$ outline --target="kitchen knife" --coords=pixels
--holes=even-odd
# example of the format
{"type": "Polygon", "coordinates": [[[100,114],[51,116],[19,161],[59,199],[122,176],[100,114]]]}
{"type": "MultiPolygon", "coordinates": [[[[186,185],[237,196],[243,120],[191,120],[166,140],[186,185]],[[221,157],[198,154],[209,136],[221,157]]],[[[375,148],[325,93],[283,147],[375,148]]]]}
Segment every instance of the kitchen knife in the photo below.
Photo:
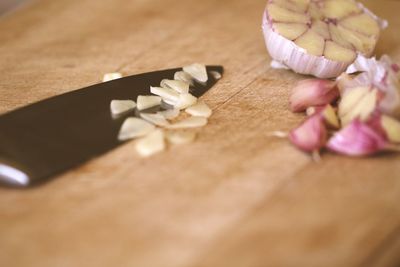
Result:
{"type": "MultiPolygon", "coordinates": [[[[183,69],[171,69],[140,74],[98,84],[50,98],[10,112],[0,116],[0,184],[24,187],[38,184],[68,169],[75,167],[112,149],[124,143],[117,139],[118,133],[122,124],[127,117],[138,115],[137,109],[118,117],[113,117],[110,112],[110,101],[116,99],[131,99],[136,101],[137,95],[150,95],[150,86],[159,86],[162,79],[173,79],[174,73],[183,69]]],[[[218,81],[209,72],[216,71],[222,74],[224,69],[220,66],[206,66],[209,78],[206,84],[196,83],[191,90],[192,94],[198,97],[202,95],[218,81]]]]}

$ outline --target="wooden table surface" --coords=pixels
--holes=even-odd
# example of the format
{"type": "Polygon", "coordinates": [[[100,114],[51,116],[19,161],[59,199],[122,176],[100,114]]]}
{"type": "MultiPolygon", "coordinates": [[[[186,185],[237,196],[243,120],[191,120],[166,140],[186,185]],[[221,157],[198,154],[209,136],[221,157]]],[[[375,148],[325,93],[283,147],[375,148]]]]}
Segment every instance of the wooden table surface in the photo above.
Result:
{"type": "MultiPolygon", "coordinates": [[[[303,115],[288,112],[288,94],[294,83],[304,77],[289,72],[271,69],[261,33],[261,19],[265,0],[131,0],[38,0],[18,11],[0,18],[0,112],[5,112],[42,99],[99,82],[104,73],[121,70],[125,75],[179,66],[195,62],[224,65],[227,74],[204,98],[213,108],[214,114],[195,143],[170,149],[149,159],[138,159],[131,142],[61,176],[48,184],[29,190],[0,189],[0,266],[163,266],[230,266],[398,266],[400,259],[400,155],[389,154],[363,159],[353,159],[324,153],[322,163],[316,164],[286,141],[268,137],[267,133],[274,130],[289,130],[303,119],[303,115]]],[[[377,49],[379,55],[386,53],[400,61],[400,1],[365,1],[371,9],[389,21],[391,26],[383,34],[377,49]]]]}

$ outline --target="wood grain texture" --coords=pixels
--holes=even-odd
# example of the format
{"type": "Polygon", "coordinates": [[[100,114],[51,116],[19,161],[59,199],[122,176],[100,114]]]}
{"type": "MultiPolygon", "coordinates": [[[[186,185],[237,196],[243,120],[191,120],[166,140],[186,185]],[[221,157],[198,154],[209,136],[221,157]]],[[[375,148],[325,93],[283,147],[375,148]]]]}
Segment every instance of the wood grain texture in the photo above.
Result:
{"type": "MultiPolygon", "coordinates": [[[[326,154],[320,164],[313,164],[309,157],[293,148],[287,141],[268,137],[268,132],[275,130],[288,130],[301,121],[303,116],[289,113],[287,100],[291,85],[304,77],[289,72],[270,69],[261,31],[261,17],[265,1],[222,0],[131,0],[39,0],[9,16],[0,18],[0,113],[58,94],[99,82],[104,73],[118,70],[130,74],[185,65],[194,62],[225,65],[225,77],[204,98],[213,108],[214,114],[194,144],[170,148],[167,152],[145,160],[137,157],[130,143],[63,175],[43,186],[28,190],[0,189],[0,266],[194,266],[397,266],[400,262],[400,155],[390,154],[364,159],[353,159],[326,154]]],[[[364,2],[377,14],[388,19],[391,25],[383,34],[377,50],[378,55],[387,53],[400,62],[399,1],[371,1],[364,2]]]]}

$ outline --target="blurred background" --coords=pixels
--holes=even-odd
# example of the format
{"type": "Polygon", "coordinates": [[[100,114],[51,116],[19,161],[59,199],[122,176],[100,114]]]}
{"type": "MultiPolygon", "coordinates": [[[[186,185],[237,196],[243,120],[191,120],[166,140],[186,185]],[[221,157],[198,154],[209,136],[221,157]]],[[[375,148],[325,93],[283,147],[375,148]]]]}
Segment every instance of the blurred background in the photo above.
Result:
{"type": "Polygon", "coordinates": [[[28,1],[26,0],[0,0],[0,15],[2,15],[10,11],[18,6],[22,3],[28,1]]]}

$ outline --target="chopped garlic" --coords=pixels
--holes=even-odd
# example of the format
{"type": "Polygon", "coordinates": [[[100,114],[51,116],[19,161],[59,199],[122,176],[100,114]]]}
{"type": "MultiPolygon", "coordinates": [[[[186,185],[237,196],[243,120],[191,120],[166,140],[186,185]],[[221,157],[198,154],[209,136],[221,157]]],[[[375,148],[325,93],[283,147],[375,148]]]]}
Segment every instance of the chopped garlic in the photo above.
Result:
{"type": "Polygon", "coordinates": [[[195,116],[206,117],[210,117],[212,113],[212,111],[205,102],[201,101],[200,101],[195,104],[195,105],[188,107],[185,111],[191,115],[195,116]]]}
{"type": "Polygon", "coordinates": [[[177,145],[187,144],[192,142],[194,141],[196,137],[196,133],[194,132],[187,132],[175,131],[173,132],[168,132],[166,135],[166,137],[169,143],[177,145]]]}
{"type": "Polygon", "coordinates": [[[117,72],[113,73],[108,73],[103,76],[103,82],[107,82],[113,80],[119,79],[122,78],[122,74],[117,72]]]}
{"type": "Polygon", "coordinates": [[[138,118],[132,117],[128,117],[124,122],[121,127],[119,134],[118,139],[122,141],[134,138],[141,137],[149,133],[155,129],[154,125],[149,123],[144,120],[138,118]]]}
{"type": "Polygon", "coordinates": [[[160,129],[156,129],[148,134],[147,136],[143,137],[136,142],[135,147],[138,154],[142,157],[147,157],[165,150],[165,146],[164,135],[163,131],[160,129]]]}
{"type": "Polygon", "coordinates": [[[189,83],[192,87],[194,84],[192,76],[187,73],[183,71],[179,71],[174,74],[174,80],[178,80],[188,83],[189,83]]]}
{"type": "Polygon", "coordinates": [[[168,128],[173,129],[174,129],[195,128],[205,126],[207,123],[207,118],[203,117],[199,117],[194,116],[187,118],[180,121],[176,123],[169,125],[168,128]]]}
{"type": "Polygon", "coordinates": [[[174,90],[178,92],[179,93],[188,93],[190,84],[186,82],[178,80],[171,80],[165,79],[161,81],[160,86],[165,88],[169,88],[174,90]]]}
{"type": "Polygon", "coordinates": [[[179,100],[179,93],[174,90],[170,88],[156,87],[152,87],[151,85],[150,89],[151,93],[161,97],[164,101],[168,101],[174,103],[179,100]]]}
{"type": "Polygon", "coordinates": [[[153,96],[149,95],[147,96],[139,95],[137,99],[137,106],[138,110],[142,110],[147,109],[152,107],[157,106],[161,104],[161,97],[157,96],[153,96]]]}
{"type": "Polygon", "coordinates": [[[183,71],[187,73],[193,77],[196,80],[200,82],[204,83],[208,81],[208,77],[207,72],[205,65],[199,64],[200,63],[196,63],[191,65],[183,67],[183,71]]]}
{"type": "Polygon", "coordinates": [[[134,101],[130,100],[112,100],[110,105],[111,113],[114,115],[116,115],[124,113],[133,109],[136,107],[136,103],[134,101]]]}
{"type": "Polygon", "coordinates": [[[191,93],[187,93],[185,94],[180,94],[179,97],[178,101],[174,104],[174,107],[180,109],[184,109],[193,105],[197,102],[197,98],[190,94],[191,93]]]}
{"type": "Polygon", "coordinates": [[[157,114],[158,114],[162,115],[165,119],[170,120],[174,119],[179,116],[180,110],[178,109],[172,108],[174,109],[169,109],[162,111],[157,112],[157,114]]]}
{"type": "Polygon", "coordinates": [[[211,71],[210,74],[215,78],[213,79],[218,80],[222,78],[222,76],[220,72],[215,71],[211,71]]]}
{"type": "Polygon", "coordinates": [[[163,115],[158,113],[153,114],[149,113],[141,113],[140,116],[145,120],[153,124],[158,126],[162,126],[164,127],[169,125],[169,123],[163,115]]]}

